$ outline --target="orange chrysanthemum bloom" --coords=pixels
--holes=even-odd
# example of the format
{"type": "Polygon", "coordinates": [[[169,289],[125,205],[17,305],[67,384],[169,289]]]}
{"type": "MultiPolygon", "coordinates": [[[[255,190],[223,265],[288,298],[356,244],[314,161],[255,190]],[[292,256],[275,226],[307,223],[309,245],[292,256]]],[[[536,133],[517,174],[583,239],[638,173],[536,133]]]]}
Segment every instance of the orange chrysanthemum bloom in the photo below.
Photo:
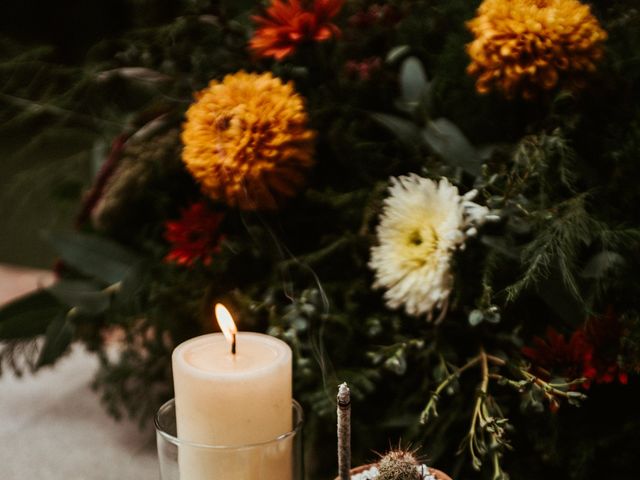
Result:
{"type": "Polygon", "coordinates": [[[339,13],[345,0],[314,0],[310,8],[305,8],[299,0],[273,0],[263,16],[254,16],[253,19],[258,26],[250,43],[251,50],[259,57],[272,57],[279,61],[295,52],[298,46],[304,42],[314,41],[318,42],[325,41],[339,34],[339,28],[330,21],[339,13]]]}
{"type": "Polygon", "coordinates": [[[196,102],[188,109],[182,135],[184,147],[182,158],[188,170],[200,185],[204,193],[213,199],[247,210],[276,208],[281,198],[293,196],[304,184],[306,171],[313,165],[313,148],[314,132],[307,127],[308,120],[302,97],[296,94],[292,83],[284,83],[270,73],[258,74],[241,72],[225,76],[222,82],[212,80],[209,86],[196,94],[196,102]]]}
{"type": "Polygon", "coordinates": [[[591,12],[589,6],[582,4],[577,0],[486,0],[480,5],[476,17],[467,24],[475,39],[466,47],[472,61],[467,69],[468,73],[477,77],[476,88],[481,95],[492,89],[502,90],[508,99],[520,95],[526,99],[533,99],[542,91],[548,91],[560,86],[576,90],[583,86],[587,75],[596,70],[596,64],[603,54],[602,43],[608,36],[591,12]]]}

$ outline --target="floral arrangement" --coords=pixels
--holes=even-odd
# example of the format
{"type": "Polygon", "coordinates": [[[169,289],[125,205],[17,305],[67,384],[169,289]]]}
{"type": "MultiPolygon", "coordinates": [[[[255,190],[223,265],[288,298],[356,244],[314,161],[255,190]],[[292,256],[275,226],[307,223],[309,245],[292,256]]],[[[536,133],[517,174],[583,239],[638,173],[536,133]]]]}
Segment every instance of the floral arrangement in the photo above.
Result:
{"type": "Polygon", "coordinates": [[[57,283],[0,309],[1,365],[33,370],[54,363],[78,340],[100,357],[95,386],[110,414],[148,421],[160,403],[171,397],[171,349],[187,338],[213,330],[212,306],[220,300],[237,312],[241,329],[267,332],[288,342],[295,352],[295,394],[305,407],[309,478],[332,478],[334,391],[345,380],[360,405],[353,427],[353,464],[364,464],[393,437],[416,445],[453,478],[589,478],[595,470],[620,478],[635,478],[634,447],[640,440],[635,410],[640,397],[640,322],[638,301],[640,256],[639,176],[640,120],[640,13],[630,1],[528,0],[392,0],[272,0],[264,2],[180,2],[164,18],[137,16],[135,28],[94,48],[81,68],[56,70],[41,51],[3,63],[16,77],[31,78],[37,68],[60,80],[44,90],[38,80],[6,83],[2,97],[46,101],[49,109],[25,109],[25,101],[13,103],[2,120],[25,113],[19,120],[85,131],[89,117],[94,153],[103,138],[113,141],[81,202],[75,230],[46,234],[59,255],[57,283]]]}

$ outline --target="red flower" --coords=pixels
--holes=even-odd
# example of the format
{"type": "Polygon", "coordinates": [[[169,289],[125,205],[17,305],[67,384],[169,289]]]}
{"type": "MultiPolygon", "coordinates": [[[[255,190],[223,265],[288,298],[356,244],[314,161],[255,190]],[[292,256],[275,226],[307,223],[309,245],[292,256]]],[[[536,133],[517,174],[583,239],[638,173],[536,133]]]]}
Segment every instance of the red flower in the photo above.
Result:
{"type": "Polygon", "coordinates": [[[171,246],[171,251],[165,256],[165,261],[187,266],[192,266],[199,260],[208,266],[211,262],[213,254],[219,251],[221,237],[219,228],[224,216],[220,213],[209,210],[203,202],[198,202],[181,211],[181,219],[165,222],[165,238],[171,246]]]}
{"type": "Polygon", "coordinates": [[[564,337],[551,327],[547,329],[546,339],[534,337],[532,346],[522,348],[522,353],[532,362],[534,367],[546,376],[555,375],[570,379],[583,377],[587,379],[583,386],[588,389],[592,383],[611,383],[616,380],[623,385],[628,383],[628,373],[619,367],[617,359],[620,348],[620,340],[623,333],[621,324],[611,310],[605,315],[588,319],[584,327],[573,332],[568,343],[564,337]]]}
{"type": "Polygon", "coordinates": [[[330,21],[339,13],[345,0],[314,0],[311,9],[302,6],[300,0],[272,0],[271,4],[267,9],[264,16],[254,16],[253,20],[259,25],[250,42],[250,48],[258,57],[272,57],[279,61],[294,53],[300,44],[310,41],[322,42],[340,34],[340,29],[330,21]]]}
{"type": "Polygon", "coordinates": [[[550,326],[546,333],[546,339],[534,337],[532,347],[522,347],[522,352],[533,364],[538,370],[543,369],[547,376],[556,375],[571,379],[583,377],[585,370],[589,370],[588,366],[589,360],[592,356],[592,347],[587,341],[584,334],[581,330],[575,331],[567,342],[564,336],[550,326]]]}
{"type": "Polygon", "coordinates": [[[589,375],[585,374],[586,377],[598,383],[611,383],[617,380],[622,384],[627,384],[628,380],[627,372],[623,371],[618,364],[617,358],[620,351],[620,343],[623,333],[623,327],[613,310],[610,307],[604,315],[589,318],[586,322],[584,328],[585,335],[588,341],[593,347],[593,355],[591,361],[592,370],[589,375]]]}
{"type": "Polygon", "coordinates": [[[392,26],[400,21],[402,17],[401,13],[395,6],[386,4],[374,4],[369,6],[366,10],[362,10],[349,17],[348,22],[351,27],[362,29],[366,29],[376,25],[392,26]]]}
{"type": "Polygon", "coordinates": [[[360,61],[352,60],[346,61],[345,68],[346,72],[351,76],[358,78],[360,81],[365,82],[370,80],[376,72],[382,68],[382,60],[378,57],[373,57],[360,61]]]}

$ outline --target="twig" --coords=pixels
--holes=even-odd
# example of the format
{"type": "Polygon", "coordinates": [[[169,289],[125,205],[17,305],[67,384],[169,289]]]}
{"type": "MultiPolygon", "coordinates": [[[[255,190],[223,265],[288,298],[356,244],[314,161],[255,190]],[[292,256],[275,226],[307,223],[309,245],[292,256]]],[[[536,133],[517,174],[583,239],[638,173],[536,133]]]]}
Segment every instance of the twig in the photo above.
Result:
{"type": "Polygon", "coordinates": [[[480,360],[480,356],[476,356],[467,362],[466,364],[459,368],[449,375],[441,382],[433,393],[429,401],[421,414],[420,419],[421,423],[425,423],[429,417],[431,412],[435,410],[435,402],[437,402],[442,391],[447,388],[449,384],[460,376],[463,372],[477,364],[480,360]]]}
{"type": "Polygon", "coordinates": [[[583,378],[577,379],[572,382],[554,383],[546,382],[540,378],[521,368],[520,373],[524,376],[526,380],[533,383],[543,390],[546,396],[551,399],[554,396],[558,396],[566,399],[577,400],[583,400],[587,396],[579,392],[561,390],[561,388],[570,386],[581,383],[585,381],[583,378]]]}
{"type": "Polygon", "coordinates": [[[501,358],[494,355],[487,354],[486,356],[488,361],[498,366],[504,366],[506,365],[506,361],[501,358]]]}
{"type": "Polygon", "coordinates": [[[469,434],[469,448],[474,461],[478,455],[475,437],[476,437],[476,427],[482,414],[482,410],[488,390],[489,379],[488,360],[487,354],[485,353],[484,349],[481,349],[478,357],[481,363],[482,375],[482,380],[479,388],[479,392],[472,417],[471,426],[469,434]]]}
{"type": "Polygon", "coordinates": [[[350,418],[351,412],[351,408],[350,391],[346,383],[342,383],[339,387],[339,391],[337,397],[337,411],[338,423],[337,427],[338,433],[338,453],[339,475],[340,480],[350,480],[351,456],[351,422],[350,418]]]}

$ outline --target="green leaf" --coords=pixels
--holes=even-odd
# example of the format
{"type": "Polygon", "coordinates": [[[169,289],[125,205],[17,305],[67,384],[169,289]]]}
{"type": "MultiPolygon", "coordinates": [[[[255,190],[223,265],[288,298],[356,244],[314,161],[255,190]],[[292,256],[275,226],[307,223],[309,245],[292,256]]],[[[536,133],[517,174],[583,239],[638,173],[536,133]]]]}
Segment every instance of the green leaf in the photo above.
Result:
{"type": "Polygon", "coordinates": [[[428,93],[430,85],[428,81],[427,76],[421,63],[416,57],[408,57],[402,64],[400,72],[400,83],[402,98],[407,105],[415,108],[420,105],[423,100],[428,93]]]}
{"type": "Polygon", "coordinates": [[[407,363],[403,349],[399,349],[396,353],[387,359],[384,363],[384,367],[388,370],[400,376],[405,375],[407,367],[407,363]]]}
{"type": "Polygon", "coordinates": [[[387,54],[385,60],[386,63],[391,64],[395,63],[398,60],[406,55],[410,51],[410,47],[407,45],[401,45],[392,48],[387,54]]]}
{"type": "Polygon", "coordinates": [[[121,283],[116,295],[111,299],[115,303],[114,307],[117,309],[122,309],[126,310],[137,303],[143,296],[140,291],[149,280],[152,267],[147,261],[141,261],[133,267],[125,279],[121,283]]]}
{"type": "Polygon", "coordinates": [[[473,309],[475,310],[471,311],[468,317],[468,321],[471,326],[476,326],[480,324],[484,319],[484,315],[483,315],[482,311],[481,311],[477,309],[473,309]]]}
{"type": "Polygon", "coordinates": [[[58,359],[67,352],[72,341],[75,329],[73,324],[69,321],[66,315],[60,315],[54,321],[50,323],[46,331],[45,338],[45,342],[40,354],[36,367],[37,368],[44,366],[53,364],[58,359]]]}
{"type": "Polygon", "coordinates": [[[27,339],[44,334],[52,320],[64,312],[64,309],[51,294],[44,290],[40,290],[27,296],[22,297],[0,309],[0,339],[5,340],[10,340],[27,339]]]}
{"type": "Polygon", "coordinates": [[[420,129],[412,122],[403,118],[386,114],[373,112],[371,116],[374,120],[390,130],[402,143],[413,148],[417,145],[421,143],[420,136],[420,129]]]}
{"type": "Polygon", "coordinates": [[[450,121],[444,118],[440,118],[429,122],[422,132],[422,138],[435,154],[439,155],[445,162],[452,166],[461,168],[475,176],[480,174],[482,164],[480,156],[476,150],[459,128],[450,121]]]}
{"type": "Polygon", "coordinates": [[[110,284],[116,283],[125,278],[131,269],[140,259],[136,254],[116,243],[97,236],[74,232],[57,232],[47,234],[47,239],[56,249],[64,261],[82,273],[110,284]]]}
{"type": "Polygon", "coordinates": [[[55,297],[63,303],[71,307],[75,307],[84,312],[90,314],[98,314],[104,312],[109,307],[111,298],[110,293],[100,288],[94,283],[88,281],[76,280],[61,280],[48,289],[55,297]]]}

